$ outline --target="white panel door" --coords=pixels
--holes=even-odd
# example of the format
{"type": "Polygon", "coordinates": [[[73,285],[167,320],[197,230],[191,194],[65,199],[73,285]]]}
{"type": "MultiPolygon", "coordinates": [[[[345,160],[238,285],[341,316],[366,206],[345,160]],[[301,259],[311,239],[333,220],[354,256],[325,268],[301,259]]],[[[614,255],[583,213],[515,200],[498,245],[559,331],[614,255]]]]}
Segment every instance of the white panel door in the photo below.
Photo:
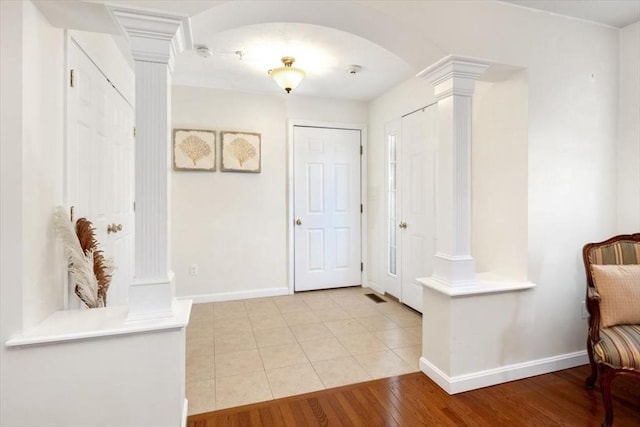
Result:
{"type": "Polygon", "coordinates": [[[422,313],[422,286],[415,279],[432,275],[433,256],[435,252],[435,167],[436,133],[436,106],[434,105],[403,117],[401,123],[401,185],[402,191],[401,220],[398,225],[401,236],[401,302],[422,313]]]}
{"type": "Polygon", "coordinates": [[[361,136],[358,130],[307,127],[294,126],[294,290],[299,291],[361,285],[361,243],[360,152],[361,136]]]}
{"type": "MultiPolygon", "coordinates": [[[[97,240],[102,245],[105,256],[114,258],[116,267],[107,296],[107,305],[127,304],[128,288],[133,278],[134,214],[133,210],[134,184],[134,142],[133,131],[134,109],[116,90],[80,47],[71,39],[68,44],[69,73],[73,69],[73,85],[69,85],[67,90],[68,114],[66,181],[66,205],[74,207],[75,219],[85,217],[93,223],[97,240]],[[113,225],[114,231],[108,232],[109,225],[113,225]]],[[[70,308],[79,306],[78,300],[71,289],[69,301],[70,308]]]]}

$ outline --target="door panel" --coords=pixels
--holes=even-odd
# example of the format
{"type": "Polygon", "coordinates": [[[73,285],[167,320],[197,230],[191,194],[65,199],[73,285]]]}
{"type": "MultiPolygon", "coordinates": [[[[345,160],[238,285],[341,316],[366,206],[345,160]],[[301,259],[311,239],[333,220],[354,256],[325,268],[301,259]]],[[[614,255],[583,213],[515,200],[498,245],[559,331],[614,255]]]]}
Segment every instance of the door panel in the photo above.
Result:
{"type": "Polygon", "coordinates": [[[296,291],[359,285],[361,281],[360,178],[360,130],[354,130],[305,127],[294,126],[294,219],[300,223],[294,226],[294,287],[296,291]]]}
{"type": "Polygon", "coordinates": [[[400,230],[402,251],[401,264],[401,302],[422,313],[422,288],[415,279],[431,275],[435,248],[435,160],[436,138],[436,105],[427,108],[408,115],[402,118],[401,165],[402,174],[401,181],[402,192],[401,211],[402,222],[406,223],[406,228],[400,230]]]}
{"type": "MultiPolygon", "coordinates": [[[[128,289],[133,277],[134,214],[133,210],[134,168],[133,108],[115,89],[90,59],[74,41],[70,40],[68,44],[69,69],[74,71],[74,87],[68,87],[67,107],[68,119],[66,177],[66,205],[74,206],[75,218],[85,217],[93,223],[97,241],[101,244],[105,257],[113,257],[116,266],[107,295],[107,305],[127,304],[128,289]],[[122,225],[121,229],[114,233],[107,233],[108,224],[122,225]]],[[[69,293],[69,308],[78,308],[80,304],[72,289],[69,293]]]]}

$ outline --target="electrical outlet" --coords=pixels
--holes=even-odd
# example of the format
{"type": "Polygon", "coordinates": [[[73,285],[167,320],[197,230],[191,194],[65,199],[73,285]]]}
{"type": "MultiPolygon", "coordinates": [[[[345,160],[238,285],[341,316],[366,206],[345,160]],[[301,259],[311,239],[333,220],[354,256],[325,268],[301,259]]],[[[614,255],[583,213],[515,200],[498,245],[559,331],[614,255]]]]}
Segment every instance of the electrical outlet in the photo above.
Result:
{"type": "Polygon", "coordinates": [[[197,276],[199,268],[198,269],[198,264],[191,264],[189,268],[189,274],[192,276],[197,276]]]}
{"type": "Polygon", "coordinates": [[[589,316],[585,301],[582,301],[581,303],[581,307],[582,319],[587,319],[589,316]]]}

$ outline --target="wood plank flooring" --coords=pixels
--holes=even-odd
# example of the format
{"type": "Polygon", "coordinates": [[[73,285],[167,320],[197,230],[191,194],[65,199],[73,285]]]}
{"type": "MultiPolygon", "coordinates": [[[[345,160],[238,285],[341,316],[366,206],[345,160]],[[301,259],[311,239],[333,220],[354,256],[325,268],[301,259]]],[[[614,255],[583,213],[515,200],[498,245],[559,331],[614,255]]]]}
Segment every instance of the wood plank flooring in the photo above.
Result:
{"type": "MultiPolygon", "coordinates": [[[[415,373],[336,388],[249,405],[201,414],[188,417],[188,427],[240,426],[271,427],[344,426],[388,427],[439,426],[570,426],[591,427],[600,426],[603,416],[601,396],[597,389],[588,391],[583,386],[589,367],[584,366],[450,396],[422,373],[415,373]]],[[[617,377],[613,386],[615,419],[615,427],[640,427],[640,383],[629,378],[617,377]]]]}

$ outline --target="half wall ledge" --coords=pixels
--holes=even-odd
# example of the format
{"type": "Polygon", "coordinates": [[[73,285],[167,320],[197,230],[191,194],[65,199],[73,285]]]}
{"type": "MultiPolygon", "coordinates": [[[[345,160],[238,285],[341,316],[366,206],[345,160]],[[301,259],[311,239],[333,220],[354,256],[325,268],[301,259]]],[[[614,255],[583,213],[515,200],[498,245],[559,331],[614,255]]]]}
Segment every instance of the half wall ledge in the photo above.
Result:
{"type": "Polygon", "coordinates": [[[12,338],[4,344],[8,347],[15,347],[46,344],[131,334],[136,334],[185,328],[188,323],[192,304],[192,300],[174,300],[173,305],[173,316],[169,317],[132,322],[127,320],[128,305],[92,309],[59,311],[55,312],[36,327],[20,336],[12,338]]]}
{"type": "Polygon", "coordinates": [[[417,283],[453,298],[476,295],[502,293],[520,291],[535,288],[535,283],[518,281],[488,272],[486,273],[477,273],[475,281],[466,285],[453,286],[434,277],[420,278],[415,279],[417,283]]]}

